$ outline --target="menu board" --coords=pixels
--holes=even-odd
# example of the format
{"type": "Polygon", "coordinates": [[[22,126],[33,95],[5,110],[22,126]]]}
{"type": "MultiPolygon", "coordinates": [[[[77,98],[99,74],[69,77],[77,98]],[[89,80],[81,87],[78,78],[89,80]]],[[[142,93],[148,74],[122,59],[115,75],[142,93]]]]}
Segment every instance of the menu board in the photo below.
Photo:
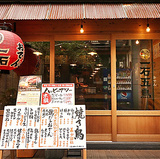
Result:
{"type": "Polygon", "coordinates": [[[77,149],[82,149],[86,148],[86,136],[85,105],[73,105],[68,107],[68,105],[53,106],[47,105],[49,106],[41,106],[43,107],[35,106],[26,106],[22,107],[18,106],[6,106],[4,110],[3,122],[2,126],[0,146],[0,149],[55,149],[74,149],[79,148],[77,149]]]}
{"type": "Polygon", "coordinates": [[[61,104],[74,105],[75,103],[75,88],[74,83],[61,83],[57,84],[42,84],[41,102],[41,105],[56,104],[61,104]]]}
{"type": "Polygon", "coordinates": [[[40,96],[42,81],[42,77],[37,75],[33,76],[20,76],[19,84],[18,88],[18,92],[16,105],[40,105],[40,96]]]}

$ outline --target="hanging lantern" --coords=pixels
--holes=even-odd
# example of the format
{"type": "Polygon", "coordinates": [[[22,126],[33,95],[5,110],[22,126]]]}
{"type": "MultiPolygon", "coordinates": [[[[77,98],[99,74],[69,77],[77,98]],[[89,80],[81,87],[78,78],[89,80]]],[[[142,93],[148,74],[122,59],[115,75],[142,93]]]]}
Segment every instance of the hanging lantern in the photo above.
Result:
{"type": "Polygon", "coordinates": [[[23,62],[25,51],[23,42],[19,36],[12,32],[4,30],[0,30],[0,70],[12,70],[18,68],[21,64],[23,62]]]}
{"type": "Polygon", "coordinates": [[[40,57],[33,53],[37,50],[35,50],[29,46],[27,44],[25,47],[25,57],[23,63],[18,68],[14,70],[17,74],[18,75],[22,76],[29,75],[33,75],[39,70],[40,66],[40,57]]]}

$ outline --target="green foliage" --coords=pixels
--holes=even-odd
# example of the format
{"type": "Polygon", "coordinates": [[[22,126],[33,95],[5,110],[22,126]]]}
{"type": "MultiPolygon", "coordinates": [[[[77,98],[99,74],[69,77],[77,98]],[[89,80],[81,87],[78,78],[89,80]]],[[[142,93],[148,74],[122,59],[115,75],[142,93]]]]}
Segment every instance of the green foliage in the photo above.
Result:
{"type": "Polygon", "coordinates": [[[49,55],[50,53],[50,43],[48,42],[26,42],[23,44],[28,44],[29,45],[36,50],[42,53],[44,54],[42,55],[49,55]]]}
{"type": "MultiPolygon", "coordinates": [[[[70,63],[74,63],[82,65],[94,65],[96,61],[94,56],[88,55],[89,52],[95,52],[95,50],[90,46],[88,42],[82,41],[63,41],[59,42],[59,41],[55,43],[55,53],[59,62],[59,64],[70,63]]],[[[57,61],[56,62],[58,63],[58,61],[57,61]]]]}

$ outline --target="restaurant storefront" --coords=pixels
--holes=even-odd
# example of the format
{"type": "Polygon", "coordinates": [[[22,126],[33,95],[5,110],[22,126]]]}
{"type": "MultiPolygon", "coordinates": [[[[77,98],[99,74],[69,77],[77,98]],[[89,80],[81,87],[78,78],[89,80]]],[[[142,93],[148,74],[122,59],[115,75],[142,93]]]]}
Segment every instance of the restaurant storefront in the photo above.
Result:
{"type": "MultiPolygon", "coordinates": [[[[53,4],[30,4],[22,4],[8,5],[2,4],[0,8],[3,12],[0,23],[11,23],[14,32],[20,36],[25,43],[36,49],[41,48],[35,46],[35,42],[42,46],[43,50],[43,55],[39,57],[40,63],[39,70],[33,74],[42,74],[44,83],[63,83],[67,82],[75,83],[76,99],[76,104],[86,104],[86,119],[87,141],[141,141],[160,142],[160,128],[159,124],[160,116],[160,95],[159,89],[160,67],[159,63],[160,57],[160,20],[159,18],[160,4],[130,4],[126,5],[118,4],[53,4]],[[147,24],[149,24],[151,31],[146,33],[147,24]],[[84,33],[78,32],[83,24],[84,33]],[[137,11],[139,11],[139,15],[136,15],[137,11]]],[[[16,71],[9,71],[8,73],[1,71],[0,78],[1,90],[17,88],[19,76],[24,74],[17,74],[16,71]]],[[[1,110],[1,119],[2,121],[3,110],[1,110]]],[[[1,103],[1,109],[3,109],[2,101],[1,103]]]]}

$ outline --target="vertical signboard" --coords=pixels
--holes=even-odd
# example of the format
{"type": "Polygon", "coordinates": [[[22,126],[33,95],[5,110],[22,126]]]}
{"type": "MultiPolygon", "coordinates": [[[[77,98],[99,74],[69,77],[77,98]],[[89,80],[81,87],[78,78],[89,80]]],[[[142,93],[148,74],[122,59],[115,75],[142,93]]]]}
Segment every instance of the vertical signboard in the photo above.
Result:
{"type": "Polygon", "coordinates": [[[18,88],[18,92],[16,105],[40,105],[40,94],[41,90],[42,80],[41,76],[37,75],[33,76],[20,76],[19,84],[18,88]]]}

